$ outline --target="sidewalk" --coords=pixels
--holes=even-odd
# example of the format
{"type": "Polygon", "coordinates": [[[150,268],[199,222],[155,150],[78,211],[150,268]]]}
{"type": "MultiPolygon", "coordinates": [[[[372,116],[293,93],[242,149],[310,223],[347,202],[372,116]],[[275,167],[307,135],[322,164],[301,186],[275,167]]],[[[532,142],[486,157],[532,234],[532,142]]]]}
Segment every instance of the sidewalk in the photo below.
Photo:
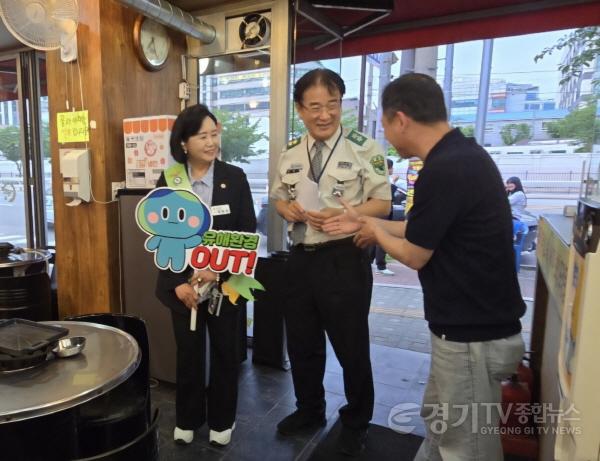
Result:
{"type": "MultiPolygon", "coordinates": [[[[379,275],[373,271],[374,283],[369,322],[371,343],[418,352],[430,353],[429,334],[427,323],[424,319],[422,291],[418,279],[417,272],[397,262],[392,262],[386,267],[395,273],[391,276],[379,275]]],[[[526,315],[522,318],[523,328],[523,335],[527,345],[529,344],[534,291],[535,287],[535,270],[528,268],[522,267],[519,276],[522,295],[527,305],[526,315]]],[[[526,261],[531,262],[531,256],[529,256],[526,261]]],[[[535,263],[535,254],[532,261],[535,263]]]]}

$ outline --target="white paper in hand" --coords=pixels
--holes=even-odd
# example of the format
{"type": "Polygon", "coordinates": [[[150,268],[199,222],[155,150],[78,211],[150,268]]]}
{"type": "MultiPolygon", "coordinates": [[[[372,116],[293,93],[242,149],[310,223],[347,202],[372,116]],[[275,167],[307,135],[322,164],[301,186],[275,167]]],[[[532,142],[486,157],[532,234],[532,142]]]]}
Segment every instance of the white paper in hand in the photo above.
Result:
{"type": "Polygon", "coordinates": [[[296,186],[297,194],[296,201],[302,206],[305,211],[319,211],[322,207],[319,198],[318,184],[310,180],[306,177],[303,177],[296,186]]]}

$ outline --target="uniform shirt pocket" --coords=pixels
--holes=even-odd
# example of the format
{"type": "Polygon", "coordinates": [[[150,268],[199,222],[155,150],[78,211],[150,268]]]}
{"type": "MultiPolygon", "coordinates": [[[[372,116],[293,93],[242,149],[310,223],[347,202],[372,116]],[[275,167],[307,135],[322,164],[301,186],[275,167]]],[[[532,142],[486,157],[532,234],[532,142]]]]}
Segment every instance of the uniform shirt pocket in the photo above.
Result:
{"type": "Polygon", "coordinates": [[[360,170],[356,169],[337,168],[327,171],[326,181],[321,188],[322,197],[321,198],[328,202],[328,206],[339,206],[339,203],[336,197],[340,196],[347,200],[362,202],[361,189],[362,191],[362,183],[360,174],[360,170]]]}
{"type": "Polygon", "coordinates": [[[300,181],[301,177],[301,172],[295,172],[293,173],[286,173],[282,174],[281,180],[283,184],[287,186],[291,186],[295,185],[300,181]]]}

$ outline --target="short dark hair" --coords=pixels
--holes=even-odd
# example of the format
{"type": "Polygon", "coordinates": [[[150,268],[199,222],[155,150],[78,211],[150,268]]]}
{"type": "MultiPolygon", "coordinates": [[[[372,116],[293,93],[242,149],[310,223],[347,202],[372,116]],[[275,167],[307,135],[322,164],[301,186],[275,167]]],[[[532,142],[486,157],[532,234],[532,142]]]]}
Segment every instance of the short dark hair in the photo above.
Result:
{"type": "Polygon", "coordinates": [[[171,155],[178,163],[186,163],[186,155],[180,143],[187,142],[190,137],[198,133],[206,117],[208,117],[218,124],[217,117],[203,104],[197,104],[192,106],[188,107],[179,114],[176,119],[173,126],[170,138],[170,143],[171,155]]]}
{"type": "Polygon", "coordinates": [[[441,88],[433,78],[427,75],[418,73],[410,73],[402,76],[389,83],[385,88],[382,95],[382,107],[386,117],[391,118],[395,112],[403,112],[409,117],[418,122],[428,124],[438,122],[447,121],[447,111],[445,105],[443,92],[441,88]]]}
{"type": "Polygon", "coordinates": [[[344,82],[340,75],[328,69],[318,68],[310,71],[303,75],[295,84],[293,94],[294,102],[300,104],[302,103],[304,94],[307,89],[313,86],[322,85],[326,87],[331,95],[336,89],[342,98],[346,90],[344,82]]]}
{"type": "Polygon", "coordinates": [[[387,158],[386,161],[387,163],[387,167],[388,169],[393,168],[393,160],[389,158],[387,158]]]}

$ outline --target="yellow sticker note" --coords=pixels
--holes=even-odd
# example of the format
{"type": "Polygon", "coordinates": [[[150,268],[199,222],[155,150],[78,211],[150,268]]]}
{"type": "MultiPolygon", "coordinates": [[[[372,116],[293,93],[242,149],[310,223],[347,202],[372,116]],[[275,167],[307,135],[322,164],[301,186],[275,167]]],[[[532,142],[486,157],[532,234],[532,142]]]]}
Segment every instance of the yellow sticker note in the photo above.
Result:
{"type": "Polygon", "coordinates": [[[89,142],[89,134],[88,111],[65,112],[57,113],[58,141],[60,143],[79,142],[89,142]]]}

